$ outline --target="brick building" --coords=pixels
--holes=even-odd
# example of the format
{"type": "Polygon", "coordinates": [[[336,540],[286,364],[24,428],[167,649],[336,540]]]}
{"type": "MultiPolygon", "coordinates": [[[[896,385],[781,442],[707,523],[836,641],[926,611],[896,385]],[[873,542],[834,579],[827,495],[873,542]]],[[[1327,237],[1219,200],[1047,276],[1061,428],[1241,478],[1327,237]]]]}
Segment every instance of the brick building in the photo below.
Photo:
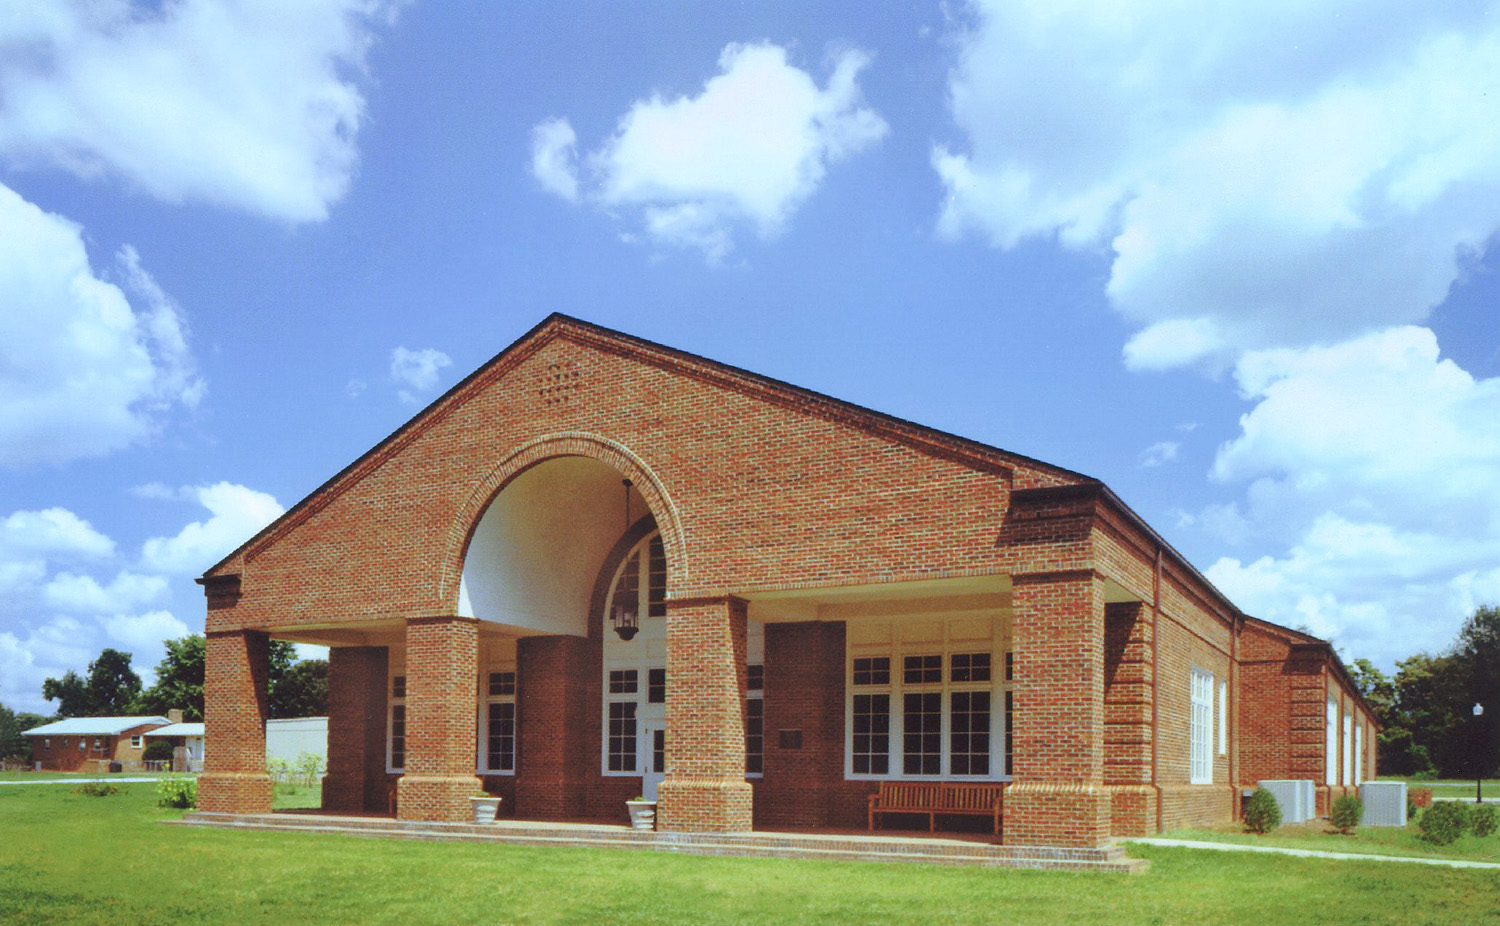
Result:
{"type": "Polygon", "coordinates": [[[150,731],[165,727],[171,722],[169,718],[160,716],[127,716],[123,717],[91,717],[63,719],[23,731],[30,742],[32,765],[40,770],[108,772],[111,763],[118,763],[123,770],[139,770],[143,768],[144,737],[150,731]]]}
{"type": "Polygon", "coordinates": [[[656,793],[659,828],[678,831],[863,827],[866,798],[883,779],[1003,781],[1005,843],[1095,847],[1110,837],[1233,818],[1241,784],[1302,774],[1335,789],[1374,774],[1373,722],[1327,643],[1244,616],[1101,482],[1052,465],[929,429],[629,336],[554,314],[206,573],[208,768],[200,783],[203,810],[263,812],[271,803],[263,762],[267,641],[272,638],[330,645],[327,809],[458,821],[481,785],[521,818],[623,820],[625,799],[656,793]],[[1317,725],[1326,702],[1337,737],[1317,725]]]}

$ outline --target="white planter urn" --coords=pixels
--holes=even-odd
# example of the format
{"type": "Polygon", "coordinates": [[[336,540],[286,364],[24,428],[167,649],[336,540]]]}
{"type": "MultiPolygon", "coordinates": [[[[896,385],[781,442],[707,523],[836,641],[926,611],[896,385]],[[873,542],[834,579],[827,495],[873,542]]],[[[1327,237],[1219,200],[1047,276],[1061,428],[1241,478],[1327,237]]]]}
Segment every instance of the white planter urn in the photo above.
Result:
{"type": "Polygon", "coordinates": [[[481,797],[471,797],[470,800],[475,824],[489,824],[495,821],[502,798],[498,796],[485,796],[481,797]]]}
{"type": "Polygon", "coordinates": [[[645,800],[632,800],[626,802],[632,828],[638,830],[653,830],[655,825],[656,802],[645,800]]]}

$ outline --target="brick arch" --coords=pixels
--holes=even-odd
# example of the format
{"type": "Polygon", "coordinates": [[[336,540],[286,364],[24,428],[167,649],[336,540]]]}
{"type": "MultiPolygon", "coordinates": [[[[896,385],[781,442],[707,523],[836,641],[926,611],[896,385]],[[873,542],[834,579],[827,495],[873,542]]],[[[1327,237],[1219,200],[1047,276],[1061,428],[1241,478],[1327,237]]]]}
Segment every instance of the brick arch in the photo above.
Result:
{"type": "Polygon", "coordinates": [[[651,468],[631,450],[619,442],[602,436],[585,432],[563,432],[540,437],[528,443],[497,464],[479,481],[461,506],[450,529],[439,573],[438,598],[456,611],[463,565],[473,533],[488,507],[510,482],[523,472],[550,459],[573,456],[586,457],[608,465],[632,482],[644,499],[662,536],[668,563],[669,594],[671,585],[684,580],[690,575],[689,563],[677,508],[667,489],[651,468]]]}

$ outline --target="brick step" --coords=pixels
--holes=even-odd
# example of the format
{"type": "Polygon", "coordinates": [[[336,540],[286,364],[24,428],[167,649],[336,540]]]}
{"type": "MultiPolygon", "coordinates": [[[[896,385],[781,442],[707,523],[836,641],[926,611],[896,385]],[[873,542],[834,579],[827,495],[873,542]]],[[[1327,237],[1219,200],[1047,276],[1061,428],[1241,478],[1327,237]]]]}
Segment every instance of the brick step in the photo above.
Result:
{"type": "Polygon", "coordinates": [[[1092,850],[1035,847],[1009,847],[978,843],[892,837],[824,836],[784,833],[728,834],[661,833],[610,827],[550,827],[544,824],[522,826],[425,823],[378,818],[336,818],[290,814],[246,815],[191,813],[179,821],[183,825],[449,841],[506,843],[518,845],[648,849],[685,854],[723,856],[815,858],[855,861],[911,862],[927,864],[1130,872],[1142,871],[1146,863],[1128,857],[1118,845],[1092,850]]]}

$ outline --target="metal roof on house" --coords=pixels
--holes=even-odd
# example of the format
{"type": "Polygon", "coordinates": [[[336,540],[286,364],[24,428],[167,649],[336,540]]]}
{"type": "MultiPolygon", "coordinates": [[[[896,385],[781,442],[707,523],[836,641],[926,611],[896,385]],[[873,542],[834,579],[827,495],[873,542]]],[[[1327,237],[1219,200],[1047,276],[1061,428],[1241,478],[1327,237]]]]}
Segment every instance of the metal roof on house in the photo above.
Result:
{"type": "Polygon", "coordinates": [[[147,731],[145,735],[151,737],[203,737],[205,724],[201,722],[195,723],[177,723],[147,731]]]}
{"type": "Polygon", "coordinates": [[[136,716],[132,717],[92,717],[68,718],[23,731],[24,736],[64,736],[68,735],[89,736],[117,736],[129,729],[150,725],[159,727],[170,724],[169,718],[159,716],[136,716]]]}

